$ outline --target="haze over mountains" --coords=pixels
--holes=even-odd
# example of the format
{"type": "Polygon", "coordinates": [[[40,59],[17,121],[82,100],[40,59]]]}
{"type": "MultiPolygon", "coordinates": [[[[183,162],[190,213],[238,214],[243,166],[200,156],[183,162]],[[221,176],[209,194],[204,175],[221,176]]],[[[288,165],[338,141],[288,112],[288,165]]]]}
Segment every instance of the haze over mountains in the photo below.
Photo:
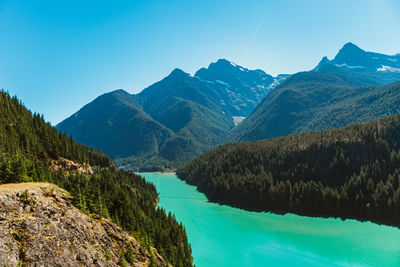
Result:
{"type": "Polygon", "coordinates": [[[197,71],[194,76],[177,69],[165,78],[135,95],[119,90],[102,95],[59,124],[57,129],[72,135],[78,141],[102,150],[113,158],[119,165],[129,169],[140,170],[150,170],[174,167],[220,144],[230,141],[244,141],[264,139],[299,132],[340,127],[356,122],[363,122],[399,112],[400,106],[399,83],[387,85],[400,80],[400,55],[391,56],[364,51],[351,43],[346,43],[332,61],[324,57],[314,70],[295,74],[289,77],[285,75],[271,76],[260,70],[250,70],[223,59],[197,71]]]}
{"type": "Polygon", "coordinates": [[[132,95],[122,90],[118,90],[102,95],[59,124],[57,128],[62,131],[73,135],[76,140],[102,150],[120,163],[125,165],[133,162],[137,165],[146,166],[151,162],[152,168],[156,165],[168,166],[170,161],[177,162],[185,161],[219,144],[223,143],[237,121],[249,114],[257,104],[284,76],[275,78],[260,70],[249,70],[226,60],[221,59],[206,68],[201,69],[193,76],[175,68],[167,77],[145,89],[137,95],[132,95]]]}

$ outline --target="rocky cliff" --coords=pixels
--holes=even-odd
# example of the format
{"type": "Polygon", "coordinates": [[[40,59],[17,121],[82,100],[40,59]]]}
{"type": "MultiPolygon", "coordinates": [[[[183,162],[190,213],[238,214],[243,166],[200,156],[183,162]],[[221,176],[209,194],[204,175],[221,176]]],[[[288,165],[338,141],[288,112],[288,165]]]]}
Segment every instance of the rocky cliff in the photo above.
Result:
{"type": "Polygon", "coordinates": [[[71,204],[71,197],[68,192],[51,184],[45,183],[23,183],[19,184],[8,184],[0,185],[0,266],[115,266],[119,265],[128,266],[130,261],[132,266],[147,266],[154,263],[159,266],[164,266],[165,262],[155,249],[145,249],[134,239],[109,220],[86,215],[71,204]]]}

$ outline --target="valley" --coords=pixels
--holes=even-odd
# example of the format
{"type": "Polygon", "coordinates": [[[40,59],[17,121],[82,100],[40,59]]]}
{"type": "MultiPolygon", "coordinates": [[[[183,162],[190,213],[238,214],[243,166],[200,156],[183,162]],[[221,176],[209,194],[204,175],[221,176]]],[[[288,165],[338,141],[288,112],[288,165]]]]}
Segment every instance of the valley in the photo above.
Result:
{"type": "Polygon", "coordinates": [[[136,171],[162,171],[175,170],[197,156],[219,145],[229,142],[261,140],[295,133],[338,128],[354,123],[366,122],[400,112],[400,99],[399,88],[400,73],[396,71],[398,56],[391,56],[365,51],[351,43],[346,43],[333,60],[325,58],[312,70],[291,75],[278,75],[274,77],[259,69],[251,70],[224,59],[219,60],[197,71],[193,76],[179,69],[175,69],[167,77],[136,94],[130,94],[123,90],[117,90],[100,96],[57,125],[57,129],[74,137],[77,141],[101,150],[108,154],[117,164],[127,170],[136,171]]]}
{"type": "Polygon", "coordinates": [[[335,1],[284,0],[280,1],[65,1],[2,0],[0,4],[0,194],[0,266],[191,267],[251,267],[255,266],[302,267],[400,267],[400,34],[400,2],[391,0],[335,1]]]}
{"type": "MultiPolygon", "coordinates": [[[[2,91],[1,100],[4,111],[0,126],[2,145],[0,179],[1,183],[20,182],[51,182],[69,191],[74,197],[71,203],[85,213],[96,213],[111,220],[138,240],[138,245],[147,249],[137,252],[141,259],[152,256],[150,245],[159,251],[160,260],[176,265],[191,266],[193,244],[195,264],[206,267],[215,262],[232,266],[272,262],[276,264],[309,266],[351,265],[355,264],[378,266],[379,262],[398,265],[393,236],[385,238],[387,244],[377,240],[373,232],[399,234],[400,214],[396,208],[400,205],[399,142],[400,122],[399,115],[392,115],[400,112],[400,84],[394,80],[399,78],[394,66],[389,69],[382,63],[353,69],[351,64],[362,64],[368,56],[387,62],[390,58],[364,51],[351,44],[346,44],[332,61],[325,59],[312,71],[273,77],[260,70],[249,70],[226,60],[219,60],[200,70],[194,76],[177,69],[165,78],[135,95],[120,89],[100,96],[54,128],[41,117],[28,111],[18,99],[2,91]],[[146,179],[126,171],[177,171],[177,175],[143,173],[146,179]],[[371,239],[379,243],[373,252],[382,254],[378,261],[370,257],[371,239]],[[361,231],[353,238],[337,241],[345,231],[361,231]],[[222,224],[228,226],[222,236],[216,235],[222,224]],[[203,255],[210,253],[207,243],[212,243],[217,254],[203,255]],[[361,251],[356,254],[348,248],[361,245],[361,251]],[[238,259],[233,256],[245,250],[246,257],[238,259]],[[254,238],[250,241],[231,234],[241,232],[240,236],[254,238]],[[178,223],[170,212],[173,212],[184,225],[178,223]],[[393,226],[379,226],[366,220],[393,226]],[[194,218],[188,209],[198,212],[194,218]],[[231,208],[223,205],[238,207],[246,210],[231,208]],[[158,201],[161,208],[153,208],[158,201]],[[220,206],[209,201],[225,204],[220,206]],[[110,158],[97,149],[103,150],[110,158]],[[348,219],[343,222],[336,218],[348,219]],[[366,232],[371,235],[361,237],[366,232]]],[[[117,252],[114,251],[114,261],[118,261],[117,252]]]]}
{"type": "Polygon", "coordinates": [[[166,170],[173,169],[196,156],[224,142],[238,119],[246,117],[266,94],[287,77],[283,75],[273,77],[260,70],[249,70],[226,60],[221,59],[206,68],[199,69],[193,76],[179,69],[175,69],[165,78],[146,88],[136,95],[132,95],[123,90],[118,90],[102,95],[56,126],[59,130],[73,136],[78,141],[101,150],[110,155],[117,164],[129,170],[166,170]]]}

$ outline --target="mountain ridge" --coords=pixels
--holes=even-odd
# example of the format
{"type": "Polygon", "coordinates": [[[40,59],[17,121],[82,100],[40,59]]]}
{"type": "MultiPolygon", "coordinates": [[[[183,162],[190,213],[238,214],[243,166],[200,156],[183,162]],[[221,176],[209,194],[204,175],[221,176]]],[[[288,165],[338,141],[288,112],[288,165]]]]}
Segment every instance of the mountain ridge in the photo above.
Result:
{"type": "Polygon", "coordinates": [[[330,60],[324,56],[320,62],[314,70],[319,70],[321,66],[328,64],[334,65],[338,67],[347,68],[352,70],[356,72],[374,72],[382,76],[391,76],[388,74],[392,74],[393,78],[389,82],[393,82],[400,79],[400,54],[391,55],[387,55],[379,53],[373,52],[369,52],[362,49],[356,45],[350,42],[348,42],[343,46],[332,60],[330,60]]]}
{"type": "Polygon", "coordinates": [[[78,141],[104,151],[126,168],[136,164],[148,166],[157,161],[156,165],[171,165],[165,162],[183,162],[224,142],[226,137],[234,126],[235,118],[247,116],[260,99],[282,80],[287,77],[283,75],[276,79],[260,70],[249,70],[224,59],[220,59],[206,68],[202,68],[193,76],[178,68],[174,69],[169,75],[136,94],[130,94],[125,91],[117,90],[104,94],[82,108],[56,126],[61,131],[73,135],[78,141]],[[220,77],[218,73],[220,69],[227,71],[220,77]],[[102,102],[98,100],[108,97],[113,98],[102,102]],[[143,140],[140,143],[134,140],[143,140]],[[142,142],[148,145],[143,147],[142,142]],[[211,74],[210,78],[204,77],[211,74]],[[136,163],[131,165],[129,161],[136,163]]]}
{"type": "MultiPolygon", "coordinates": [[[[197,71],[191,75],[177,68],[164,78],[144,89],[139,94],[119,93],[123,99],[116,99],[122,103],[115,106],[125,106],[131,111],[139,114],[136,119],[147,122],[125,127],[126,131],[121,137],[122,128],[115,127],[111,137],[106,137],[101,129],[91,141],[85,126],[75,131],[76,123],[72,116],[58,125],[58,129],[74,136],[77,140],[104,150],[121,166],[133,170],[169,170],[218,145],[228,141],[251,141],[306,131],[345,126],[350,123],[376,119],[382,115],[390,115],[397,111],[396,103],[388,100],[389,94],[377,94],[381,89],[386,92],[389,87],[382,87],[400,80],[400,73],[396,72],[398,65],[400,70],[400,57],[365,51],[352,43],[346,43],[331,61],[325,56],[312,71],[274,77],[259,69],[250,70],[225,59],[220,59],[197,71]],[[382,98],[375,99],[373,107],[367,108],[365,99],[374,92],[382,98]],[[384,98],[394,105],[389,111],[383,104],[384,98]],[[148,146],[133,145],[134,141],[141,138],[148,146]],[[351,113],[359,114],[355,107],[367,113],[357,118],[351,113]],[[144,135],[132,135],[130,141],[128,134],[136,130],[144,135]],[[114,144],[125,139],[126,146],[122,147],[114,144]]],[[[117,124],[112,118],[117,116],[112,112],[100,120],[117,124]]],[[[120,121],[131,121],[132,115],[120,117],[120,121]]],[[[92,126],[91,129],[100,129],[100,126],[92,126]]],[[[108,107],[97,107],[102,110],[108,107]]],[[[397,87],[393,84],[395,92],[397,87]]]]}
{"type": "Polygon", "coordinates": [[[272,137],[282,136],[305,131],[328,129],[342,127],[355,122],[365,122],[376,119],[386,115],[391,115],[399,112],[398,102],[400,98],[399,92],[400,88],[399,82],[400,76],[396,73],[379,71],[380,65],[376,65],[371,55],[381,55],[381,59],[389,56],[365,51],[351,43],[347,43],[338,53],[332,61],[325,56],[312,71],[295,73],[281,83],[256,106],[250,115],[237,127],[233,129],[229,141],[247,141],[260,140],[272,137]],[[359,68],[349,68],[359,63],[364,62],[365,67],[359,68]],[[368,98],[373,104],[366,104],[368,98]],[[373,67],[366,66],[372,61],[373,67]],[[392,104],[385,106],[384,102],[392,104]]]}

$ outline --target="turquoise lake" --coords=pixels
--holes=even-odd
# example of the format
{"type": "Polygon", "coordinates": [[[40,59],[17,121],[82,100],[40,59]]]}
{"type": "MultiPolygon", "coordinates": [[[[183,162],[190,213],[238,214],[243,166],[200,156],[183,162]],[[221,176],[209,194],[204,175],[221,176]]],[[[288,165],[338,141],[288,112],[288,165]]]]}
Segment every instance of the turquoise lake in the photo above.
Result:
{"type": "Polygon", "coordinates": [[[150,182],[155,184],[160,197],[160,206],[175,214],[177,220],[184,224],[191,244],[195,263],[197,267],[220,266],[377,266],[400,266],[400,229],[395,227],[380,225],[369,222],[361,222],[354,220],[345,220],[330,218],[314,218],[289,214],[283,215],[261,212],[252,212],[208,202],[204,194],[197,191],[195,187],[187,184],[172,174],[140,173],[150,182]]]}

